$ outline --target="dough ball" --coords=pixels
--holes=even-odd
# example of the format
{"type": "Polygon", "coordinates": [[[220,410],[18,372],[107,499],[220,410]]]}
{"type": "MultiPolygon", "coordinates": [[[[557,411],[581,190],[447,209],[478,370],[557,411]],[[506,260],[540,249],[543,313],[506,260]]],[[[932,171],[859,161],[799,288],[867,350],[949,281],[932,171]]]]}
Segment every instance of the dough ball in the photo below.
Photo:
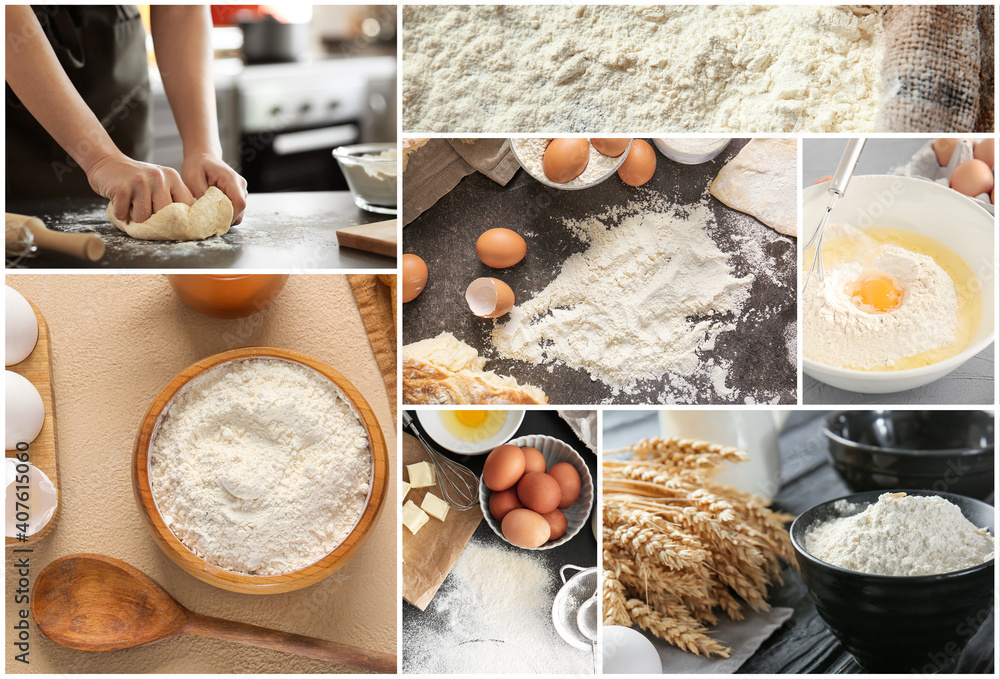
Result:
{"type": "Polygon", "coordinates": [[[221,190],[212,186],[191,206],[178,202],[172,203],[157,212],[144,222],[121,221],[114,216],[110,204],[107,209],[107,214],[111,223],[120,230],[137,239],[152,240],[173,240],[177,241],[200,240],[213,236],[227,233],[231,224],[234,210],[231,202],[221,190]]]}
{"type": "Polygon", "coordinates": [[[39,434],[43,426],[45,414],[44,404],[38,391],[30,381],[21,375],[12,371],[5,371],[5,450],[15,450],[18,443],[25,442],[30,444],[39,434]]]}
{"type": "Polygon", "coordinates": [[[36,345],[38,334],[38,324],[34,311],[29,302],[18,292],[9,286],[5,286],[5,365],[13,365],[19,363],[28,357],[36,345]]]}

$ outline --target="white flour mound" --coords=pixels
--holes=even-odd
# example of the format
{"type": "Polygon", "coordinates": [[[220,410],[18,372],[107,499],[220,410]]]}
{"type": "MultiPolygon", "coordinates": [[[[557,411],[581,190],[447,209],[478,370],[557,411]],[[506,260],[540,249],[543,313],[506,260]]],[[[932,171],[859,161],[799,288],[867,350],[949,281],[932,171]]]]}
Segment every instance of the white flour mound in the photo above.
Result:
{"type": "MultiPolygon", "coordinates": [[[[886,493],[861,513],[827,521],[813,528],[805,537],[805,549],[814,556],[828,563],[847,569],[871,574],[895,576],[918,576],[953,572],[987,562],[994,558],[994,539],[985,528],[978,528],[963,515],[959,507],[939,496],[908,496],[904,493],[886,493]]],[[[837,510],[850,510],[848,506],[838,505],[837,510]]]]}
{"type": "MultiPolygon", "coordinates": [[[[546,138],[513,140],[518,155],[524,164],[524,169],[536,178],[550,180],[544,172],[543,163],[544,154],[551,139],[546,138]]],[[[588,140],[589,154],[589,160],[586,168],[579,176],[562,184],[568,186],[576,186],[589,184],[611,171],[621,158],[602,155],[588,140]]]]}
{"type": "Polygon", "coordinates": [[[494,329],[492,340],[501,356],[533,363],[558,361],[622,391],[630,392],[638,381],[658,379],[667,372],[684,377],[693,375],[703,362],[698,353],[712,349],[719,334],[736,329],[736,320],[749,296],[754,276],[735,277],[727,254],[718,247],[706,230],[714,220],[706,203],[629,215],[610,229],[601,216],[566,224],[590,246],[585,252],[572,255],[563,263],[560,273],[544,290],[510,311],[510,320],[494,329]]]}
{"type": "Polygon", "coordinates": [[[277,359],[252,359],[215,367],[187,384],[172,400],[150,445],[150,483],[158,509],[170,530],[192,552],[225,570],[262,575],[276,575],[298,570],[326,556],[350,533],[363,512],[371,482],[372,462],[367,435],[351,405],[328,379],[305,366],[277,359]]]}
{"type": "Polygon", "coordinates": [[[407,5],[403,11],[403,129],[413,132],[629,132],[640,129],[680,132],[823,132],[872,131],[882,90],[880,74],[884,41],[881,19],[870,6],[756,6],[746,5],[596,6],[510,5],[488,6],[407,5]]]}
{"type": "Polygon", "coordinates": [[[558,583],[556,572],[548,570],[543,560],[529,551],[483,545],[472,541],[465,549],[456,565],[418,623],[403,627],[404,673],[425,675],[442,674],[478,675],[483,674],[593,674],[591,653],[570,647],[556,632],[552,618],[552,605],[558,583]]]}
{"type": "Polygon", "coordinates": [[[813,277],[803,296],[803,352],[806,357],[826,365],[862,369],[889,367],[901,359],[954,343],[958,324],[958,300],[953,279],[929,256],[916,253],[894,245],[887,245],[873,263],[873,268],[891,274],[899,280],[904,290],[903,304],[897,309],[887,313],[868,313],[853,304],[846,290],[848,284],[858,279],[865,269],[859,262],[845,262],[826,272],[823,282],[813,277]]]}

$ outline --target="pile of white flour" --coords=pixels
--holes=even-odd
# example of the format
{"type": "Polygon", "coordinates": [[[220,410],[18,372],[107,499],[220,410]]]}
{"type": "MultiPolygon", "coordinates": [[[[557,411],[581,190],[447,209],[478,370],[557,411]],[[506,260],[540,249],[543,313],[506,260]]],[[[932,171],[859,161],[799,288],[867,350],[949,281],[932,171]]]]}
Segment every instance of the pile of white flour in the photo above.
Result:
{"type": "Polygon", "coordinates": [[[471,542],[424,614],[429,621],[404,626],[403,639],[404,674],[479,674],[593,674],[591,653],[570,647],[556,632],[552,618],[552,606],[559,581],[556,572],[547,568],[543,559],[531,552],[508,547],[489,546],[471,542]]]}
{"type": "MultiPolygon", "coordinates": [[[[987,562],[994,558],[994,539],[985,528],[978,528],[963,515],[959,507],[939,496],[909,496],[904,493],[886,493],[861,513],[827,521],[813,528],[805,537],[805,548],[814,556],[828,563],[847,569],[871,574],[895,576],[917,576],[953,572],[987,562]]],[[[845,503],[838,510],[851,511],[856,509],[845,503]]]]}
{"type": "Polygon", "coordinates": [[[707,232],[714,220],[706,202],[682,207],[662,205],[657,211],[640,210],[626,216],[612,229],[613,215],[607,214],[565,224],[590,247],[584,252],[572,255],[564,262],[558,276],[540,292],[510,311],[510,320],[494,329],[492,340],[501,356],[533,363],[558,362],[586,373],[620,391],[630,393],[638,381],[659,379],[667,372],[687,378],[703,365],[700,353],[712,350],[719,334],[736,329],[736,320],[750,294],[754,276],[736,277],[728,254],[722,251],[707,232]]]}
{"type": "Polygon", "coordinates": [[[172,399],[150,445],[149,468],[152,492],[160,513],[173,534],[193,553],[226,570],[259,575],[276,575],[298,570],[323,558],[346,538],[364,511],[371,481],[372,461],[367,435],[351,405],[331,382],[317,372],[295,363],[274,359],[254,359],[220,365],[191,381],[172,399]]]}
{"type": "Polygon", "coordinates": [[[413,132],[629,132],[639,129],[681,132],[820,132],[873,131],[882,87],[880,74],[884,39],[881,19],[870,6],[713,6],[691,5],[652,6],[510,5],[488,6],[408,5],[403,10],[403,128],[413,132]]]}
{"type": "MultiPolygon", "coordinates": [[[[551,140],[547,138],[527,139],[512,140],[518,155],[523,164],[525,170],[535,177],[551,181],[544,172],[543,159],[546,148],[551,140]]],[[[562,184],[566,186],[576,186],[590,184],[615,168],[621,158],[606,156],[598,151],[588,140],[589,152],[589,159],[586,169],[577,177],[562,184]]]]}

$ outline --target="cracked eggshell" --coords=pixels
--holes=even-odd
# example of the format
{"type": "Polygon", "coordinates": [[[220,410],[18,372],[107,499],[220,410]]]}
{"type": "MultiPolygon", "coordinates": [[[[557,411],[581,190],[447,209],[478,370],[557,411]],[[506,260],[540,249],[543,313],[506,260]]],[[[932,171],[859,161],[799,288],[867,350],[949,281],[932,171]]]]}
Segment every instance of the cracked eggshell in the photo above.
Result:
{"type": "Polygon", "coordinates": [[[56,489],[51,481],[43,471],[26,462],[20,462],[13,458],[5,458],[5,491],[6,537],[15,538],[20,532],[17,523],[28,523],[27,530],[23,533],[28,536],[38,533],[51,519],[58,505],[56,489]],[[28,520],[24,522],[18,520],[17,513],[20,509],[17,505],[19,486],[28,485],[29,505],[31,509],[28,520]],[[23,483],[25,474],[28,478],[28,484],[23,483]]]}
{"type": "Polygon", "coordinates": [[[29,302],[18,292],[9,286],[5,286],[5,365],[13,365],[21,362],[31,354],[37,342],[38,334],[38,324],[34,311],[29,302]]]}
{"type": "Polygon", "coordinates": [[[504,282],[494,278],[480,278],[473,281],[469,286],[466,292],[466,300],[470,309],[475,315],[485,318],[496,318],[502,316],[510,311],[514,304],[514,294],[510,287],[504,282]]]}
{"type": "Polygon", "coordinates": [[[44,423],[45,411],[44,403],[38,391],[30,381],[18,373],[7,370],[5,374],[5,450],[15,450],[19,442],[30,443],[38,436],[44,423]]]}

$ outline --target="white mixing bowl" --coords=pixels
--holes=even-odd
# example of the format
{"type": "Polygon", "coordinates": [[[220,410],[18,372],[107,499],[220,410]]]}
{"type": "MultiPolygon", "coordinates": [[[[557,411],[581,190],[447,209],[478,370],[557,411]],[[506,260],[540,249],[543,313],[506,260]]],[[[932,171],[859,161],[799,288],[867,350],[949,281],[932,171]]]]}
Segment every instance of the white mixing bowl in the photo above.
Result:
{"type": "MultiPolygon", "coordinates": [[[[869,393],[890,393],[904,391],[928,384],[950,373],[994,341],[995,270],[994,265],[994,217],[971,199],[943,186],[921,179],[891,176],[859,176],[852,179],[846,195],[837,201],[829,223],[847,223],[858,227],[879,226],[910,230],[938,240],[961,256],[979,280],[982,296],[982,318],[969,346],[960,354],[940,362],[914,369],[881,372],[852,370],[827,366],[803,357],[803,369],[806,374],[829,385],[854,392],[869,393]]],[[[803,189],[802,228],[800,243],[805,244],[818,226],[829,201],[828,182],[803,189]]]]}

